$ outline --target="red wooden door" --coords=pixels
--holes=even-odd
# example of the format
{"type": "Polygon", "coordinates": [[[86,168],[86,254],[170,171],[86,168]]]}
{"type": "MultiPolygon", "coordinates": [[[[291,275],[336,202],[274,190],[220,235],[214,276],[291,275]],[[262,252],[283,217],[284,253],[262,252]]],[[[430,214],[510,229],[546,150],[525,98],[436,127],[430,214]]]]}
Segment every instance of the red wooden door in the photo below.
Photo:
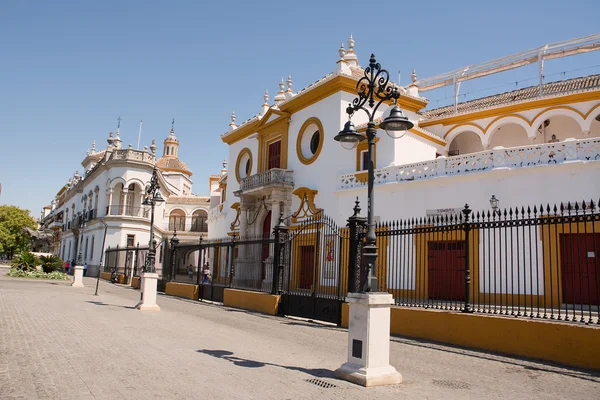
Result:
{"type": "Polygon", "coordinates": [[[278,168],[280,168],[281,150],[281,141],[277,141],[270,144],[269,143],[268,152],[268,164],[267,169],[278,168]]]}
{"type": "MultiPolygon", "coordinates": [[[[261,270],[262,268],[261,278],[264,280],[266,276],[266,266],[264,262],[270,255],[270,244],[267,240],[263,240],[262,249],[262,263],[261,270]]],[[[263,223],[263,230],[262,235],[263,239],[269,239],[271,235],[271,211],[269,211],[263,223]]]]}
{"type": "Polygon", "coordinates": [[[597,305],[600,301],[597,284],[600,278],[599,274],[600,270],[599,266],[600,260],[600,233],[592,234],[587,234],[562,234],[560,237],[562,289],[563,303],[568,304],[580,304],[597,305]]]}
{"type": "Polygon", "coordinates": [[[300,278],[299,287],[302,289],[311,289],[312,285],[313,285],[314,275],[315,248],[313,244],[309,246],[300,246],[300,278]]]}
{"type": "Polygon", "coordinates": [[[432,299],[452,301],[464,301],[465,297],[465,241],[430,241],[428,244],[428,297],[432,299]]]}

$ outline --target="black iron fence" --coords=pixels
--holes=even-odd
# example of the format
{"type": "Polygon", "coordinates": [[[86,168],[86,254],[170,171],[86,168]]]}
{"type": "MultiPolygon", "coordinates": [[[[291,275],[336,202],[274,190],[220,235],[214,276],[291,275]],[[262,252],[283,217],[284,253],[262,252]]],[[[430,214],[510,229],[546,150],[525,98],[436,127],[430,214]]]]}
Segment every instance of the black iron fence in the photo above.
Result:
{"type": "Polygon", "coordinates": [[[148,246],[142,247],[138,246],[107,248],[105,251],[103,272],[112,272],[115,268],[118,275],[123,275],[123,284],[130,284],[133,277],[139,277],[146,263],[148,252],[148,246]]]}
{"type": "Polygon", "coordinates": [[[377,243],[379,251],[376,274],[381,290],[393,294],[397,305],[405,306],[551,319],[591,323],[597,322],[600,305],[600,213],[594,201],[556,205],[542,205],[473,213],[467,206],[461,211],[454,214],[382,223],[377,226],[377,243]]]}

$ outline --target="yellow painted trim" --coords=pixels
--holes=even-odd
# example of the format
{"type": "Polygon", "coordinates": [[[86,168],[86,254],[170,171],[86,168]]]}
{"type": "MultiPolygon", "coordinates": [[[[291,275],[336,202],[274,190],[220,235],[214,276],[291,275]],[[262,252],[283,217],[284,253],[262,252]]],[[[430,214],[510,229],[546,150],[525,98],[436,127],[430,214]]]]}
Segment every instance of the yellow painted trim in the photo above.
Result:
{"type": "Polygon", "coordinates": [[[240,204],[241,203],[237,202],[233,204],[232,204],[230,208],[236,211],[236,216],[234,220],[230,225],[230,229],[232,232],[238,230],[239,230],[239,226],[240,220],[239,220],[241,213],[240,204]]]}
{"type": "MultiPolygon", "coordinates": [[[[397,307],[392,307],[390,318],[390,334],[421,339],[516,356],[538,359],[575,367],[600,370],[600,348],[597,344],[600,336],[600,327],[592,326],[583,326],[565,323],[476,314],[466,314],[455,312],[397,307]]],[[[348,328],[349,305],[343,302],[341,327],[348,328]]]]}
{"type": "Polygon", "coordinates": [[[355,176],[358,181],[364,184],[367,183],[368,179],[368,171],[362,171],[360,172],[356,172],[354,176],[355,176]]]}
{"type": "Polygon", "coordinates": [[[590,110],[586,113],[584,118],[587,119],[596,109],[600,108],[600,103],[590,108],[590,110]]]}
{"type": "Polygon", "coordinates": [[[561,106],[562,105],[600,99],[600,91],[586,92],[531,101],[522,103],[503,106],[493,109],[477,111],[458,115],[454,115],[438,119],[420,122],[420,127],[425,127],[439,124],[444,125],[460,124],[466,122],[474,120],[498,116],[506,114],[513,114],[522,111],[545,107],[561,106]]]}
{"type": "Polygon", "coordinates": [[[521,119],[527,123],[530,127],[533,123],[526,118],[521,115],[517,114],[508,114],[506,115],[502,115],[495,118],[484,128],[486,129],[482,129],[483,133],[487,135],[487,133],[490,127],[497,121],[505,118],[514,117],[521,119]]]}
{"type": "Polygon", "coordinates": [[[258,312],[270,315],[278,315],[278,308],[281,296],[264,293],[240,290],[226,288],[224,291],[223,305],[225,306],[244,309],[258,312]]]}
{"type": "Polygon", "coordinates": [[[137,276],[133,276],[132,279],[130,286],[134,288],[136,288],[141,278],[137,276]]]}
{"type": "Polygon", "coordinates": [[[458,128],[465,126],[471,126],[475,127],[479,129],[485,134],[485,130],[482,127],[475,123],[469,122],[461,124],[460,124],[453,127],[447,132],[446,133],[443,138],[446,139],[447,136],[453,131],[458,128]]]}
{"type": "MultiPolygon", "coordinates": [[[[361,163],[362,159],[361,154],[364,151],[368,151],[368,140],[364,140],[360,142],[356,148],[356,171],[363,171],[361,167],[361,163]]],[[[374,169],[378,168],[377,167],[377,144],[381,138],[377,137],[375,138],[374,155],[374,169]]]]}
{"type": "Polygon", "coordinates": [[[251,175],[253,162],[252,153],[249,148],[245,147],[247,148],[242,149],[238,154],[235,167],[235,176],[238,183],[240,183],[242,178],[239,175],[239,170],[241,159],[242,158],[244,154],[248,154],[250,158],[250,168],[249,175],[250,173],[251,175]]]}
{"type": "Polygon", "coordinates": [[[311,117],[305,121],[299,131],[296,144],[296,148],[297,156],[300,162],[305,165],[309,165],[313,163],[318,157],[322,149],[325,135],[321,121],[315,117],[311,117]],[[318,129],[320,136],[318,147],[315,153],[310,157],[305,157],[302,153],[302,142],[304,134],[307,128],[312,124],[316,125],[318,129]]]}
{"type": "MultiPolygon", "coordinates": [[[[280,106],[280,112],[290,115],[314,104],[338,92],[344,92],[356,95],[356,88],[357,80],[347,76],[339,75],[315,87],[305,91],[297,95],[280,106]]],[[[243,139],[257,131],[257,127],[261,126],[261,121],[269,119],[268,113],[260,121],[258,119],[238,128],[232,133],[227,135],[222,138],[223,142],[227,144],[231,144],[243,139]]],[[[397,102],[402,109],[417,112],[426,107],[428,103],[425,101],[416,99],[406,96],[401,96],[397,102]]],[[[386,103],[392,105],[391,101],[386,103]]]]}
{"type": "Polygon", "coordinates": [[[167,282],[165,289],[165,294],[168,295],[195,300],[199,300],[199,286],[194,284],[189,284],[173,282],[167,282]]]}
{"type": "Polygon", "coordinates": [[[321,212],[322,210],[321,208],[317,208],[315,204],[315,197],[318,193],[318,190],[314,190],[304,187],[300,187],[293,191],[292,195],[293,194],[299,197],[300,201],[300,204],[298,208],[292,215],[292,223],[296,223],[300,220],[305,218],[312,217],[321,212]],[[302,215],[299,214],[304,211],[302,215]]]}
{"type": "Polygon", "coordinates": [[[540,116],[548,111],[556,109],[563,109],[567,110],[572,111],[579,115],[584,119],[586,119],[585,118],[584,114],[577,110],[571,107],[567,106],[554,106],[545,109],[534,116],[529,124],[530,124],[530,127],[536,119],[540,116]]]}

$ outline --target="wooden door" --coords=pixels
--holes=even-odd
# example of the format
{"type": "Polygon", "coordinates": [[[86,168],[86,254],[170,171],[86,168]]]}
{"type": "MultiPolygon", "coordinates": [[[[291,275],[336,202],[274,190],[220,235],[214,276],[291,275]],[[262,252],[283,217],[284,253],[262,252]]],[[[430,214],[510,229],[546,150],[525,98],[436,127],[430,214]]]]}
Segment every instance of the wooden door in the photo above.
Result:
{"type": "Polygon", "coordinates": [[[299,289],[309,289],[313,286],[314,280],[314,271],[315,253],[315,249],[314,245],[310,245],[306,246],[300,246],[300,276],[299,289]]]}
{"type": "Polygon", "coordinates": [[[264,280],[266,276],[266,266],[265,261],[270,255],[270,244],[268,240],[271,236],[271,211],[269,211],[263,222],[263,229],[262,234],[263,240],[261,261],[262,259],[261,272],[261,279],[264,280]]]}
{"type": "Polygon", "coordinates": [[[453,301],[465,301],[465,241],[430,241],[428,244],[428,295],[429,299],[453,301]]]}
{"type": "Polygon", "coordinates": [[[281,150],[281,141],[279,140],[268,145],[268,162],[267,169],[280,168],[281,150]]]}
{"type": "Polygon", "coordinates": [[[600,248],[600,233],[590,234],[562,234],[560,237],[561,261],[562,293],[563,298],[562,302],[566,304],[578,304],[595,305],[599,304],[600,299],[598,293],[600,290],[597,285],[600,278],[599,258],[600,248]]]}

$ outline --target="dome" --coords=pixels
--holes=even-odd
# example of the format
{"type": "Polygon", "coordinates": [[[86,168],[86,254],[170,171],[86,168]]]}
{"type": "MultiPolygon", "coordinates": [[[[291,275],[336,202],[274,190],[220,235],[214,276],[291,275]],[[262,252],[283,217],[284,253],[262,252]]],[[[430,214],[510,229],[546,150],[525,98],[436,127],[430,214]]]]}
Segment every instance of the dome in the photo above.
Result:
{"type": "Polygon", "coordinates": [[[188,168],[186,164],[178,158],[169,156],[162,156],[156,163],[157,167],[164,171],[180,172],[185,174],[192,177],[192,172],[188,168]]]}

